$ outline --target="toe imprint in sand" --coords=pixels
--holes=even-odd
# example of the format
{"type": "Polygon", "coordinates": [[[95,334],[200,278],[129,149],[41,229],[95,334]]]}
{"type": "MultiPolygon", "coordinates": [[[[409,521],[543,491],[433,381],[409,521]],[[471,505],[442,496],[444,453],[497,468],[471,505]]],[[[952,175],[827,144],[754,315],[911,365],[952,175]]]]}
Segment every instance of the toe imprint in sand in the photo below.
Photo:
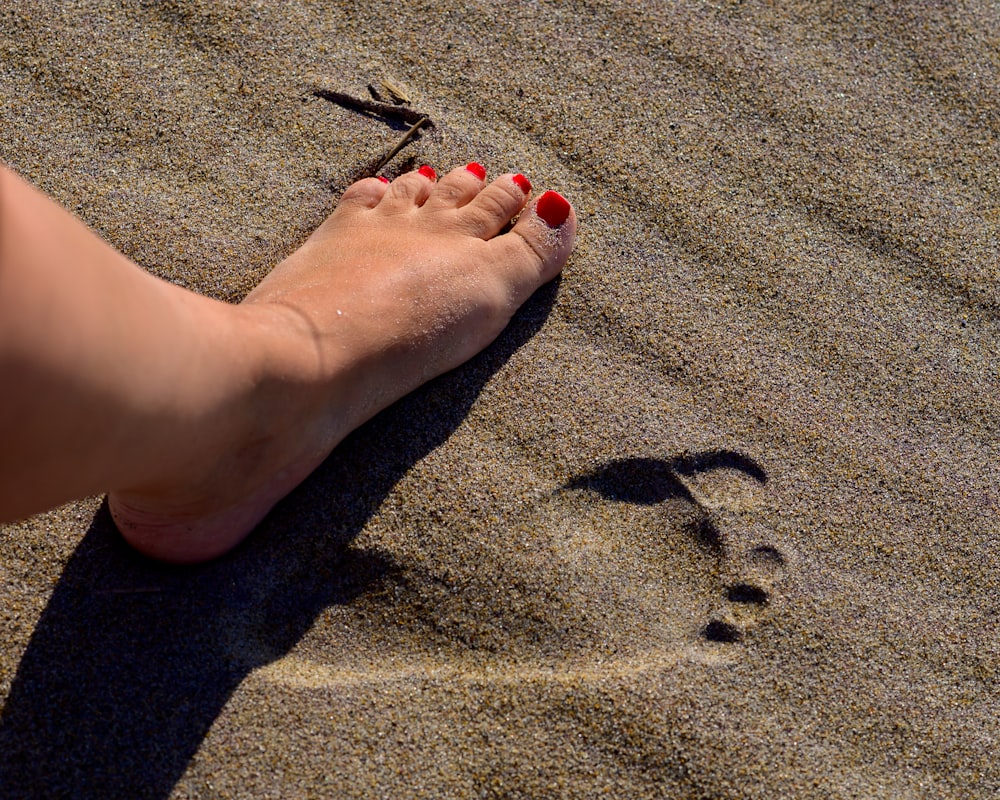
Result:
{"type": "Polygon", "coordinates": [[[774,543],[770,531],[755,519],[764,502],[763,489],[768,480],[765,470],[752,459],[734,451],[714,450],[682,455],[673,459],[636,458],[617,460],[573,481],[567,488],[584,488],[596,491],[606,498],[639,505],[684,501],[696,510],[688,526],[692,537],[714,556],[718,574],[715,604],[698,633],[703,641],[729,644],[741,641],[772,611],[775,585],[784,572],[786,557],[774,543]]]}
{"type": "Polygon", "coordinates": [[[722,535],[727,544],[723,565],[731,577],[723,589],[724,603],[712,614],[701,635],[708,641],[723,642],[739,641],[743,636],[764,621],[773,607],[775,595],[774,587],[784,575],[786,558],[775,545],[755,543],[768,534],[761,526],[739,520],[731,521],[722,535]],[[724,627],[729,633],[719,634],[724,627]]]}

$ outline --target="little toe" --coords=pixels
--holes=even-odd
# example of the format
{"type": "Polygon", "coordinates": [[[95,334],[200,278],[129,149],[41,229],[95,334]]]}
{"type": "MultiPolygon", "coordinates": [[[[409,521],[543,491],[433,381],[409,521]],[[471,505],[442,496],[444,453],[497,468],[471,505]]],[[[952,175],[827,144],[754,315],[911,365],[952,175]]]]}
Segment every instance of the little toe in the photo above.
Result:
{"type": "Polygon", "coordinates": [[[424,165],[417,170],[401,175],[391,182],[387,188],[384,200],[389,206],[398,206],[402,207],[415,206],[422,206],[430,196],[436,184],[436,173],[431,167],[424,165]]]}
{"type": "Polygon", "coordinates": [[[482,239],[491,239],[501,232],[523,208],[531,191],[531,183],[522,175],[505,174],[499,177],[480,191],[465,205],[460,209],[459,223],[465,232],[482,239]]]}
{"type": "Polygon", "coordinates": [[[352,205],[370,208],[374,208],[384,196],[388,187],[388,182],[379,178],[364,178],[350,185],[342,195],[338,205],[352,205]]]}

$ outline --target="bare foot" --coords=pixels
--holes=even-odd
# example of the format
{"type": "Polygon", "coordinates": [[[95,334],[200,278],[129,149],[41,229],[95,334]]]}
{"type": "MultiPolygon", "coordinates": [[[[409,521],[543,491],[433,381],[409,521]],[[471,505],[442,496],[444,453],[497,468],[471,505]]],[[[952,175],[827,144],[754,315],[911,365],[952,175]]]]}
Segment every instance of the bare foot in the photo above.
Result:
{"type": "Polygon", "coordinates": [[[573,247],[576,221],[570,205],[555,192],[546,192],[523,211],[532,187],[522,175],[504,175],[485,186],[483,167],[473,164],[453,170],[439,180],[428,166],[387,183],[374,177],[348,187],[338,207],[302,247],[279,265],[234,311],[248,350],[260,351],[261,364],[236,416],[250,420],[210,452],[192,453],[185,472],[141,489],[110,493],[110,510],[124,537],[143,554],[185,564],[214,558],[238,544],[275,504],[310,473],[350,431],[422,383],[463,363],[493,341],[527,297],[559,273],[573,247]],[[520,212],[511,230],[501,233],[520,212]]]}

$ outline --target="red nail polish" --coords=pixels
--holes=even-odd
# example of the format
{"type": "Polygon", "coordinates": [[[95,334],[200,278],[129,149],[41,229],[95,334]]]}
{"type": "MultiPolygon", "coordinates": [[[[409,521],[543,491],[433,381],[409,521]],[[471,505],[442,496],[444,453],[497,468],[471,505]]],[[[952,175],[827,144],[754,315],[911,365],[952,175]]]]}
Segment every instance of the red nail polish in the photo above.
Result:
{"type": "Polygon", "coordinates": [[[386,184],[389,184],[390,182],[388,179],[383,176],[377,176],[378,180],[386,184]]]}
{"type": "Polygon", "coordinates": [[[513,182],[526,194],[530,193],[532,189],[532,186],[529,180],[522,174],[518,173],[512,177],[513,182]]]}
{"type": "Polygon", "coordinates": [[[486,170],[480,163],[473,162],[466,165],[466,169],[481,180],[484,180],[486,176],[486,170]]]}
{"type": "Polygon", "coordinates": [[[571,206],[561,195],[553,191],[546,191],[538,200],[536,204],[536,213],[550,228],[557,228],[565,222],[569,215],[571,206]]]}
{"type": "Polygon", "coordinates": [[[417,170],[420,174],[432,181],[436,180],[436,173],[434,169],[427,165],[423,165],[417,170]]]}

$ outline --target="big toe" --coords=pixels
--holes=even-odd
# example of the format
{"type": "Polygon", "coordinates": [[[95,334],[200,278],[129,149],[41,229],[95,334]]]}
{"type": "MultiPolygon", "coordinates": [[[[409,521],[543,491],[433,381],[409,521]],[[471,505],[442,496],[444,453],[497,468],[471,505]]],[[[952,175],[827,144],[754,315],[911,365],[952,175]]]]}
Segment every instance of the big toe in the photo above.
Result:
{"type": "Polygon", "coordinates": [[[509,270],[508,281],[515,288],[518,302],[522,302],[540,286],[556,277],[567,261],[575,243],[576,231],[576,216],[571,204],[556,192],[548,191],[530,204],[520,216],[510,231],[492,240],[489,244],[505,251],[497,261],[509,270]]]}

